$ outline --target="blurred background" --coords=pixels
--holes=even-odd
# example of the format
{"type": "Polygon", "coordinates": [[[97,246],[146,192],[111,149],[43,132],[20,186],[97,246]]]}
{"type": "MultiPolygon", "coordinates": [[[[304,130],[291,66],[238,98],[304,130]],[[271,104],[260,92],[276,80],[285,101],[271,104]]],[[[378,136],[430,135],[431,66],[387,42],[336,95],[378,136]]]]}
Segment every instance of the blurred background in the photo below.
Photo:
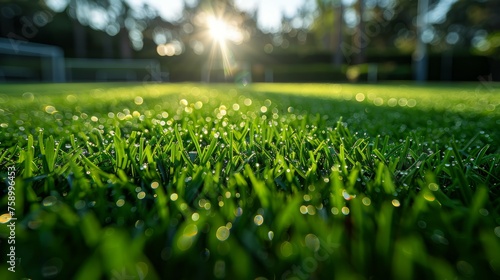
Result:
{"type": "Polygon", "coordinates": [[[0,82],[41,81],[65,82],[78,81],[114,81],[177,82],[188,81],[249,83],[254,82],[372,82],[386,80],[451,81],[474,81],[487,82],[500,80],[500,0],[216,0],[0,0],[0,82]]]}

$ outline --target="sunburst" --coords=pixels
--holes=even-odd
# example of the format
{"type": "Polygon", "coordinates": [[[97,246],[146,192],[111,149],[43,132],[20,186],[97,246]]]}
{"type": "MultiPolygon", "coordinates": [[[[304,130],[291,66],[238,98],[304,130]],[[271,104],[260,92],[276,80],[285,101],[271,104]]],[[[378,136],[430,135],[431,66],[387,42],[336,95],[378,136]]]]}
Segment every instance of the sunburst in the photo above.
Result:
{"type": "Polygon", "coordinates": [[[222,17],[209,16],[207,19],[207,26],[210,36],[213,41],[209,59],[209,71],[211,71],[214,63],[219,56],[221,60],[220,62],[224,72],[224,77],[227,78],[233,76],[233,71],[236,64],[232,53],[227,43],[230,42],[238,44],[242,42],[243,36],[239,28],[235,24],[231,24],[222,17]]]}
{"type": "Polygon", "coordinates": [[[224,20],[213,17],[208,18],[208,24],[209,32],[211,36],[215,41],[220,42],[224,42],[227,38],[228,40],[229,27],[228,25],[224,20]]]}

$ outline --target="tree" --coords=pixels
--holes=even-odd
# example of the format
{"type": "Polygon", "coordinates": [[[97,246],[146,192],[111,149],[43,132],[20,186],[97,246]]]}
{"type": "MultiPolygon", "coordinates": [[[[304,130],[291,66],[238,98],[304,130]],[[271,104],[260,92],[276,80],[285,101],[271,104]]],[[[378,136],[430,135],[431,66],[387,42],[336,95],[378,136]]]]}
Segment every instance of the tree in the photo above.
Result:
{"type": "Polygon", "coordinates": [[[358,23],[356,27],[356,31],[353,37],[353,44],[358,50],[355,56],[354,60],[354,64],[361,64],[365,62],[365,50],[368,43],[365,39],[366,34],[364,26],[364,21],[363,14],[364,16],[365,7],[364,0],[357,0],[357,2],[355,5],[357,13],[358,19],[358,23]]]}
{"type": "Polygon", "coordinates": [[[344,32],[343,31],[344,26],[343,21],[343,5],[341,0],[316,0],[317,11],[317,15],[310,31],[320,40],[320,43],[323,47],[323,48],[332,52],[332,62],[336,67],[340,67],[343,60],[342,47],[341,47],[344,42],[343,37],[344,32]]]}

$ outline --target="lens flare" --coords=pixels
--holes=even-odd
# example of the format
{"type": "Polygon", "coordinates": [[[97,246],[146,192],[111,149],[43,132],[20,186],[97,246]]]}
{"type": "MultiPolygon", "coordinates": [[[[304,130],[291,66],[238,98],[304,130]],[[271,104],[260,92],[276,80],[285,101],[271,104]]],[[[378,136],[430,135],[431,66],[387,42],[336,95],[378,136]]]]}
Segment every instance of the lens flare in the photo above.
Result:
{"type": "Polygon", "coordinates": [[[208,22],[210,35],[211,35],[214,40],[220,43],[225,41],[228,37],[229,26],[228,28],[228,26],[223,20],[215,18],[209,18],[208,22]]]}
{"type": "Polygon", "coordinates": [[[221,17],[207,17],[207,25],[210,36],[213,40],[209,60],[209,70],[222,68],[224,75],[224,79],[233,76],[233,70],[237,67],[232,53],[228,45],[228,41],[239,44],[242,40],[242,34],[238,27],[228,23],[228,22],[221,17]]]}

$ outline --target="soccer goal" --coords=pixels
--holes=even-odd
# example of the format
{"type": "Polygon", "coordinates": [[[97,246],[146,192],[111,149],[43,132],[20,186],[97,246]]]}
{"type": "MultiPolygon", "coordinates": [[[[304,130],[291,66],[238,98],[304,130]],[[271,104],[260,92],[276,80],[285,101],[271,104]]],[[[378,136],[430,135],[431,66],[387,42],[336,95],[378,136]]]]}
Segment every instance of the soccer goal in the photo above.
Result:
{"type": "Polygon", "coordinates": [[[39,80],[55,82],[66,82],[65,76],[64,53],[62,49],[56,46],[42,44],[5,38],[0,38],[0,80],[39,80]]]}
{"type": "Polygon", "coordinates": [[[65,63],[66,67],[66,76],[69,81],[132,81],[155,82],[162,82],[169,81],[169,77],[168,72],[162,72],[160,64],[157,60],[153,59],[83,59],[67,58],[65,63]]]}

